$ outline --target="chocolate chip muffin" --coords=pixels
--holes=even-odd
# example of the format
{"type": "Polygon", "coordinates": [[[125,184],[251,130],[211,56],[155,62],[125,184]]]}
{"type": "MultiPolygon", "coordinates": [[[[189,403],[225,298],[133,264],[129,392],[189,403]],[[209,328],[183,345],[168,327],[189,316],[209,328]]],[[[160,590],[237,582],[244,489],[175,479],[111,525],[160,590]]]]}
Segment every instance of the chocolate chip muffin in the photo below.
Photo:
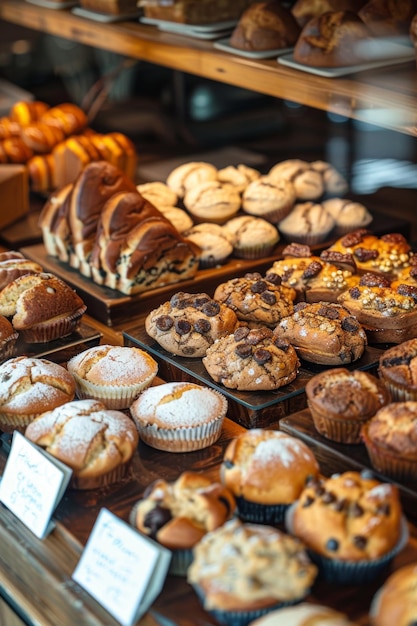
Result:
{"type": "Polygon", "coordinates": [[[296,378],[299,368],[299,361],[295,350],[290,343],[275,336],[272,330],[266,327],[250,328],[241,325],[232,333],[215,341],[207,350],[206,355],[202,360],[204,366],[213,380],[229,388],[244,391],[253,391],[274,390],[290,383],[296,378]]]}
{"type": "Polygon", "coordinates": [[[185,575],[186,569],[192,560],[192,549],[202,538],[206,533],[219,527],[233,515],[235,508],[235,500],[229,489],[220,483],[212,480],[206,475],[195,472],[188,471],[182,473],[175,481],[169,482],[163,479],[158,479],[152,482],[146,489],[142,497],[133,507],[130,517],[131,524],[144,534],[150,537],[173,552],[173,557],[170,567],[170,574],[185,575]]]}
{"type": "Polygon", "coordinates": [[[247,273],[242,277],[233,279],[218,285],[214,293],[214,300],[226,305],[233,310],[240,321],[262,324],[272,328],[284,317],[292,314],[294,301],[296,296],[295,290],[282,284],[281,278],[276,274],[270,272],[263,277],[259,272],[247,273]]]}
{"type": "Polygon", "coordinates": [[[299,356],[303,359],[317,364],[330,365],[340,365],[354,362],[361,357],[367,344],[366,333],[355,317],[339,304],[323,302],[311,303],[301,302],[295,305],[293,314],[282,319],[275,328],[274,333],[276,337],[290,342],[295,348],[299,356]]]}
{"type": "Polygon", "coordinates": [[[209,346],[213,344],[215,340],[234,331],[238,323],[237,315],[230,307],[213,299],[205,293],[192,294],[178,291],[171,299],[150,312],[145,319],[145,329],[148,335],[154,339],[160,346],[172,354],[192,358],[199,358],[204,356],[209,346]]]}
{"type": "Polygon", "coordinates": [[[361,472],[350,471],[340,474],[335,474],[329,478],[313,479],[308,483],[297,502],[290,510],[287,519],[288,529],[305,544],[309,549],[313,559],[319,564],[325,577],[333,577],[336,582],[360,582],[362,577],[374,577],[381,569],[376,566],[386,565],[393,557],[396,550],[402,547],[403,533],[403,516],[398,489],[394,484],[381,482],[372,477],[370,472],[361,472]]]}

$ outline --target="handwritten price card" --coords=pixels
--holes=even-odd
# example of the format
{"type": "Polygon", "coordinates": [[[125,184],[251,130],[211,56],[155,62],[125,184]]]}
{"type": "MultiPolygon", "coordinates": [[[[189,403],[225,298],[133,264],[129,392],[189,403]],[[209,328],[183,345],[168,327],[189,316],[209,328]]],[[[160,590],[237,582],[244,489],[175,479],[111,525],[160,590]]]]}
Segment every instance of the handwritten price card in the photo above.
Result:
{"type": "Polygon", "coordinates": [[[31,442],[18,432],[14,431],[11,448],[0,484],[0,501],[16,515],[37,537],[42,538],[48,533],[53,526],[50,521],[53,512],[64,492],[72,473],[72,470],[31,442]]]}
{"type": "Polygon", "coordinates": [[[103,508],[99,514],[79,562],[72,577],[79,584],[124,626],[132,626],[148,609],[161,590],[165,580],[171,556],[171,552],[144,536],[107,510],[103,508]]]}

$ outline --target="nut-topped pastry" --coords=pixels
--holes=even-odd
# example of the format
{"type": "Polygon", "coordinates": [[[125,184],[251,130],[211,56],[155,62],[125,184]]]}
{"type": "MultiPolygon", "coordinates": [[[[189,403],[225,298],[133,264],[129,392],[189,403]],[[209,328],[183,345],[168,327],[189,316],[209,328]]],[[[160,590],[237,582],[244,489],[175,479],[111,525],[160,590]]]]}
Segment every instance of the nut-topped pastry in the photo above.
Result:
{"type": "Polygon", "coordinates": [[[293,314],[282,319],[275,328],[274,332],[276,336],[289,342],[296,348],[299,357],[317,364],[338,365],[354,362],[361,357],[367,344],[367,337],[365,332],[358,320],[339,304],[327,302],[307,303],[301,302],[295,305],[293,314]]]}
{"type": "Polygon", "coordinates": [[[278,274],[282,280],[282,284],[294,288],[297,294],[297,301],[315,302],[322,301],[337,302],[337,297],[346,290],[359,282],[359,277],[356,273],[356,268],[352,257],[348,258],[346,254],[342,260],[337,253],[329,253],[326,259],[312,255],[309,246],[294,243],[285,247],[282,253],[284,258],[275,261],[268,271],[278,274]]]}
{"type": "Polygon", "coordinates": [[[267,273],[264,278],[258,271],[251,273],[246,273],[243,277],[231,279],[218,285],[214,293],[214,300],[224,304],[233,310],[240,321],[262,324],[272,328],[284,317],[293,313],[293,305],[296,295],[295,290],[290,287],[283,285],[280,276],[272,272],[267,273]]]}
{"type": "Polygon", "coordinates": [[[329,247],[328,250],[351,254],[353,255],[358,271],[362,273],[369,272],[380,273],[393,280],[399,272],[410,265],[413,255],[411,246],[403,235],[399,233],[390,233],[379,237],[370,233],[367,229],[362,228],[354,231],[342,237],[329,247]]]}
{"type": "Polygon", "coordinates": [[[274,336],[273,331],[267,327],[260,327],[251,329],[245,326],[240,326],[232,333],[215,341],[213,345],[208,348],[205,357],[201,360],[211,378],[229,388],[245,391],[252,391],[273,390],[288,384],[296,378],[299,368],[299,361],[295,350],[291,344],[274,336]]]}
{"type": "Polygon", "coordinates": [[[234,331],[238,323],[237,315],[230,307],[213,299],[205,293],[192,294],[178,291],[171,299],[150,312],[145,319],[145,329],[148,335],[157,341],[159,345],[172,354],[180,356],[196,358],[204,356],[209,346],[218,338],[234,331]]]}
{"type": "Polygon", "coordinates": [[[395,289],[390,286],[390,282],[380,276],[370,273],[362,275],[359,284],[342,293],[338,298],[338,302],[344,306],[363,326],[367,334],[369,343],[400,343],[416,336],[417,332],[417,287],[405,284],[398,285],[395,289]]]}

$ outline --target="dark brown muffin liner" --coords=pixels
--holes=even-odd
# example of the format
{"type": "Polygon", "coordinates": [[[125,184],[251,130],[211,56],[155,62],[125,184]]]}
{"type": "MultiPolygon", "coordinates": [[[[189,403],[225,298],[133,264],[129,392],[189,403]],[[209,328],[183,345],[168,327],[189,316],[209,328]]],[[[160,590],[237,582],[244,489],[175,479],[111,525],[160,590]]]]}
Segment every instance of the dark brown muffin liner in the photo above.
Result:
{"type": "Polygon", "coordinates": [[[252,523],[265,524],[270,524],[275,525],[283,522],[285,517],[285,513],[288,508],[289,504],[276,504],[266,505],[249,501],[241,497],[236,497],[237,513],[238,517],[243,521],[252,523]]]}
{"type": "Polygon", "coordinates": [[[337,442],[347,444],[358,444],[362,443],[361,434],[362,425],[366,423],[369,418],[358,420],[340,419],[328,416],[324,416],[316,411],[309,405],[310,410],[315,428],[319,434],[328,439],[337,442]]]}
{"type": "Polygon", "coordinates": [[[88,307],[84,306],[73,314],[61,319],[53,321],[53,320],[34,325],[30,328],[22,329],[19,331],[26,343],[43,343],[67,336],[78,329],[82,316],[88,307]]]}
{"type": "Polygon", "coordinates": [[[368,435],[366,425],[362,430],[362,439],[368,453],[373,468],[387,476],[401,481],[414,480],[417,478],[417,458],[408,458],[397,455],[373,442],[368,435]]]}

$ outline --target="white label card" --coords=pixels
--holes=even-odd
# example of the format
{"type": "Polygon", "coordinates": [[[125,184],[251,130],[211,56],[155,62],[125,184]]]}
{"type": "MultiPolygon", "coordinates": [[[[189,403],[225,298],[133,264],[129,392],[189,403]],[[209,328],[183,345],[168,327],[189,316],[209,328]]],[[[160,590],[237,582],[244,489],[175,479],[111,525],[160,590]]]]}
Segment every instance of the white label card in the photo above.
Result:
{"type": "Polygon", "coordinates": [[[53,512],[65,491],[72,473],[70,468],[31,442],[16,430],[13,435],[10,451],[0,483],[0,501],[8,508],[39,538],[44,538],[53,527],[51,517],[53,512]]]}
{"type": "Polygon", "coordinates": [[[89,593],[112,615],[124,626],[132,626],[148,609],[160,592],[165,580],[171,557],[171,552],[140,533],[106,509],[102,508],[99,514],[79,562],[73,574],[72,578],[89,593]]]}

